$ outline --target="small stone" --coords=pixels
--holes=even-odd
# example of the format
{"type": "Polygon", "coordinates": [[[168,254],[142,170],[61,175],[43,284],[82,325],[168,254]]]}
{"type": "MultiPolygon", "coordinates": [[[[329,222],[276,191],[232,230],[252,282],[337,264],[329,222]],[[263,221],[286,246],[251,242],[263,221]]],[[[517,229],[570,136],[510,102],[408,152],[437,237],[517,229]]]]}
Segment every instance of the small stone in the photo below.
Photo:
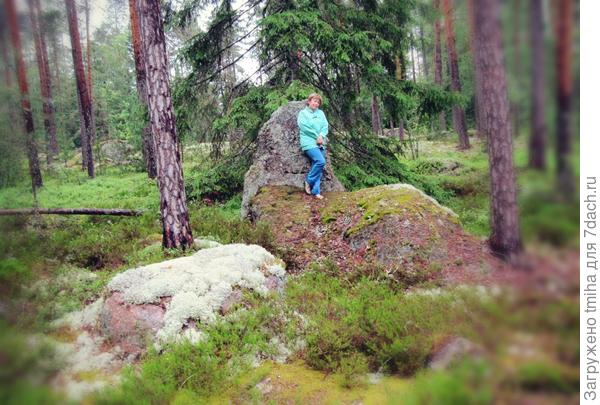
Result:
{"type": "Polygon", "coordinates": [[[429,368],[436,370],[442,370],[447,368],[454,363],[467,357],[480,358],[483,354],[483,348],[467,339],[462,337],[454,337],[444,344],[440,349],[433,353],[429,362],[429,368]]]}

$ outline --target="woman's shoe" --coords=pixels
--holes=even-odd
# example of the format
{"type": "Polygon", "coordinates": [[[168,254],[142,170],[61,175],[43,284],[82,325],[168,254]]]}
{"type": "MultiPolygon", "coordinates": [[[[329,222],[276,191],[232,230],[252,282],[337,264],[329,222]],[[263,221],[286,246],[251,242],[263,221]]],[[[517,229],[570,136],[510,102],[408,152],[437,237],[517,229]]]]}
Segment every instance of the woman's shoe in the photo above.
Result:
{"type": "Polygon", "coordinates": [[[311,195],[311,189],[309,185],[305,180],[304,182],[304,189],[306,193],[306,194],[311,195]]]}
{"type": "Polygon", "coordinates": [[[316,199],[320,199],[318,200],[324,199],[324,196],[320,194],[318,194],[314,196],[316,199]]]}

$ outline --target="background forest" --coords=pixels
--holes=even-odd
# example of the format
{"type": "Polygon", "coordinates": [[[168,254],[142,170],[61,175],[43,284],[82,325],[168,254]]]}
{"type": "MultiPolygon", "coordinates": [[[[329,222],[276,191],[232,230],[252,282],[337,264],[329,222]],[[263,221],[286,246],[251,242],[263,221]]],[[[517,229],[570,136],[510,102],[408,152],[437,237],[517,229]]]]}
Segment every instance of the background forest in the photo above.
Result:
{"type": "MultiPolygon", "coordinates": [[[[90,386],[118,375],[122,384],[86,391],[83,397],[69,395],[69,384],[56,378],[63,366],[51,345],[38,337],[45,334],[62,343],[75,339],[67,331],[52,326],[57,319],[96,300],[112,276],[126,269],[188,254],[185,243],[167,244],[161,226],[159,176],[153,142],[151,81],[146,81],[148,15],[134,16],[151,0],[3,0],[0,30],[0,211],[25,208],[81,208],[141,210],[139,216],[0,216],[0,401],[4,403],[59,403],[67,396],[96,403],[199,403],[203,401],[250,403],[322,402],[409,403],[486,403],[532,399],[547,403],[577,403],[579,383],[578,286],[567,273],[578,267],[579,227],[579,2],[575,0],[387,0],[358,1],[278,0],[179,0],[158,2],[166,47],[176,142],[174,148],[181,162],[191,234],[223,243],[257,243],[282,259],[286,255],[274,242],[275,229],[239,217],[245,173],[252,163],[260,128],[279,107],[319,92],[330,124],[330,156],[336,176],[349,192],[386,184],[409,183],[454,211],[468,234],[490,241],[491,249],[511,266],[561,273],[553,293],[524,288],[510,297],[498,294],[487,300],[469,289],[449,288],[440,293],[417,295],[409,291],[441,291],[426,274],[398,283],[383,282],[375,273],[347,275],[332,262],[314,262],[288,283],[284,296],[263,300],[249,293],[243,304],[252,311],[211,326],[203,343],[175,345],[162,353],[151,351],[122,371],[80,372],[72,380],[90,386]],[[482,18],[499,19],[507,99],[491,101],[481,72],[487,72],[482,18]],[[485,361],[468,359],[445,371],[426,369],[429,354],[447,335],[463,335],[485,348],[485,361]],[[272,350],[274,336],[289,342],[303,339],[305,346],[292,352],[289,363],[251,366],[247,356],[272,350]],[[512,188],[516,204],[493,205],[493,192],[512,188]],[[287,380],[271,392],[256,387],[276,374],[287,380]],[[503,235],[501,219],[518,215],[518,224],[503,235]],[[493,144],[503,133],[510,146],[501,150],[493,144]],[[510,171],[494,173],[499,161],[510,162],[510,171]],[[505,107],[510,120],[489,118],[505,107]],[[320,387],[321,392],[292,388],[295,379],[303,387],[320,387]],[[380,385],[367,382],[372,375],[384,376],[380,385]],[[417,325],[398,332],[398,325],[417,325]]],[[[536,283],[525,275],[520,284],[536,283]]]]}

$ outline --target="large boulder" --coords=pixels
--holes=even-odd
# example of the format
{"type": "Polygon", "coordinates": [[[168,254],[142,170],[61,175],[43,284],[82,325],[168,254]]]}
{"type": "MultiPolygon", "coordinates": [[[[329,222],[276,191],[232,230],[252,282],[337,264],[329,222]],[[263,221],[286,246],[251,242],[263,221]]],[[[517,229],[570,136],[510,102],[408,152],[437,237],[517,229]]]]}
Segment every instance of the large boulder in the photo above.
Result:
{"type": "Polygon", "coordinates": [[[111,163],[119,165],[120,164],[127,164],[132,162],[133,147],[127,143],[119,140],[107,140],[101,144],[100,149],[100,159],[109,161],[111,163]]]}
{"type": "Polygon", "coordinates": [[[249,289],[262,294],[282,288],[285,276],[284,264],[263,248],[256,245],[230,244],[201,250],[192,255],[128,270],[115,276],[108,284],[108,293],[99,313],[97,324],[100,334],[128,355],[138,355],[144,351],[147,343],[152,342],[159,345],[183,338],[194,340],[201,337],[202,332],[196,329],[196,323],[212,323],[221,313],[229,311],[241,298],[240,290],[249,289]]]}
{"type": "Polygon", "coordinates": [[[440,280],[452,273],[466,271],[466,277],[474,280],[493,260],[484,243],[464,232],[456,214],[419,190],[409,184],[393,184],[364,189],[352,192],[335,192],[325,193],[325,200],[316,201],[295,188],[271,186],[265,187],[248,205],[254,219],[270,223],[276,242],[289,272],[301,272],[314,262],[334,264],[343,272],[352,271],[365,272],[382,271],[402,282],[412,283],[427,280],[440,280]]]}
{"type": "MultiPolygon", "coordinates": [[[[242,217],[250,216],[249,205],[251,200],[259,191],[263,187],[268,185],[281,186],[290,186],[302,189],[305,175],[310,169],[310,161],[302,152],[299,146],[299,132],[297,124],[298,113],[305,107],[305,101],[295,101],[281,107],[273,113],[271,117],[262,127],[258,134],[257,147],[253,163],[245,176],[242,204],[242,217]]],[[[333,172],[330,160],[328,155],[322,183],[322,190],[326,192],[331,191],[344,191],[343,185],[338,181],[333,172]]]]}

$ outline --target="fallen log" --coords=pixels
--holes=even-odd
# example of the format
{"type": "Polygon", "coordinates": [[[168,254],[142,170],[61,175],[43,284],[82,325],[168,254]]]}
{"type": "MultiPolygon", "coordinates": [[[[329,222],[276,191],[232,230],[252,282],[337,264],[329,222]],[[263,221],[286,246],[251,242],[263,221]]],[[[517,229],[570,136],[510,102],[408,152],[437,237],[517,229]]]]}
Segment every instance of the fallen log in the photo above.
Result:
{"type": "Polygon", "coordinates": [[[21,215],[51,214],[64,215],[102,215],[125,216],[141,216],[144,211],[123,209],[111,209],[89,208],[23,208],[21,209],[0,209],[0,216],[21,215]]]}

